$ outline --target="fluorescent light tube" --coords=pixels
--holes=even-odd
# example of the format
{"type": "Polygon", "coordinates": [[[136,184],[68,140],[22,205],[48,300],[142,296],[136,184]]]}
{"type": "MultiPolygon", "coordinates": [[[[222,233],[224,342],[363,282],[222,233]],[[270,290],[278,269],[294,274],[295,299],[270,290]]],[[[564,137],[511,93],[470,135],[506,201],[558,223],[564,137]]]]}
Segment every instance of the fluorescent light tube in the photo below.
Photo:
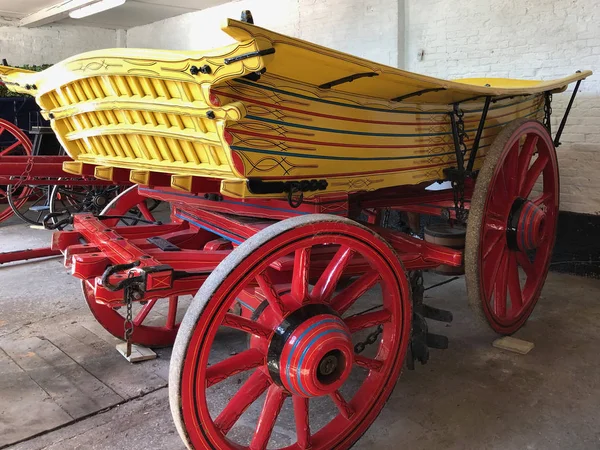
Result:
{"type": "Polygon", "coordinates": [[[79,19],[93,15],[122,5],[127,1],[125,0],[100,0],[100,1],[73,11],[69,12],[69,16],[74,19],[79,19]]]}

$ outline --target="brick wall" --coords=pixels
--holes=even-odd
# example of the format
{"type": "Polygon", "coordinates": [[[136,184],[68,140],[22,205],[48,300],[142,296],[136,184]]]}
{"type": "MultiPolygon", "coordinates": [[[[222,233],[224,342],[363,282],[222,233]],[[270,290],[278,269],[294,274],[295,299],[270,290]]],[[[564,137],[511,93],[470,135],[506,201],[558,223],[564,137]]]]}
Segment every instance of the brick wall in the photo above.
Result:
{"type": "MultiPolygon", "coordinates": [[[[444,78],[455,78],[475,76],[489,76],[551,79],[570,74],[579,69],[593,69],[598,73],[583,82],[562,139],[563,144],[558,150],[561,178],[561,209],[578,212],[600,214],[600,190],[597,185],[600,173],[600,3],[596,0],[495,0],[479,1],[441,0],[406,0],[406,66],[408,70],[444,78]],[[419,50],[424,50],[423,61],[417,58],[419,50]]],[[[553,109],[555,131],[570,95],[570,91],[554,96],[553,109]]]]}
{"type": "Polygon", "coordinates": [[[11,25],[9,21],[4,21],[0,19],[0,58],[5,58],[12,65],[35,65],[55,63],[74,55],[91,50],[118,46],[117,38],[118,30],[113,30],[97,28],[66,25],[59,25],[30,28],[23,28],[11,25]]]}
{"type": "Polygon", "coordinates": [[[229,3],[204,10],[129,29],[127,33],[127,47],[160,48],[179,50],[198,50],[227,44],[232,40],[218,28],[223,19],[228,17],[239,19],[242,10],[251,9],[257,25],[382,63],[397,66],[398,62],[398,31],[399,27],[398,0],[366,0],[360,1],[338,0],[280,0],[276,2],[264,0],[244,0],[229,3]]]}

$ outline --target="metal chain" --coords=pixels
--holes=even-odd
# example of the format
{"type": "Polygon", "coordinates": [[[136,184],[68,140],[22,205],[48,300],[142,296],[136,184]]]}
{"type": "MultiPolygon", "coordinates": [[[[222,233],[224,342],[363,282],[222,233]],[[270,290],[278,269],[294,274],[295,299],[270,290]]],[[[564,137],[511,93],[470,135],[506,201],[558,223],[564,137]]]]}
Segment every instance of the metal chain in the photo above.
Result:
{"type": "Polygon", "coordinates": [[[16,192],[17,189],[22,186],[24,182],[30,178],[30,174],[33,168],[34,164],[34,160],[33,156],[29,156],[27,160],[26,168],[22,174],[17,177],[11,177],[11,179],[18,179],[18,181],[11,186],[9,185],[8,187],[16,192]]]}
{"type": "MultiPolygon", "coordinates": [[[[132,347],[131,338],[134,330],[134,326],[132,314],[132,305],[134,297],[133,290],[133,286],[127,286],[124,290],[124,299],[126,306],[126,317],[124,323],[124,340],[126,341],[127,347],[126,355],[128,358],[131,354],[131,345],[132,347]]],[[[128,278],[133,278],[136,274],[132,271],[129,271],[128,278]]]]}
{"type": "Polygon", "coordinates": [[[367,345],[371,345],[377,342],[379,336],[383,331],[383,326],[379,325],[376,330],[369,334],[365,340],[357,343],[354,347],[354,353],[358,354],[362,353],[365,349],[367,345]]]}
{"type": "Polygon", "coordinates": [[[463,118],[464,116],[464,112],[458,108],[455,112],[457,119],[456,123],[458,135],[459,144],[459,148],[464,158],[466,156],[467,148],[465,141],[468,137],[465,131],[465,127],[463,118]]]}

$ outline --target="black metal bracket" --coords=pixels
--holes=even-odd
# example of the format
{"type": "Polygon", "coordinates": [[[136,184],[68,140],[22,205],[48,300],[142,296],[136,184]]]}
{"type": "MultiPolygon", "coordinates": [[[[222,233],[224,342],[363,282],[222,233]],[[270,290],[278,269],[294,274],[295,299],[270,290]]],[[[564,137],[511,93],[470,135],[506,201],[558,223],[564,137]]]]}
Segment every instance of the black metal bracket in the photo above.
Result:
{"type": "Polygon", "coordinates": [[[582,80],[577,80],[576,84],[568,104],[559,126],[557,133],[554,139],[554,146],[558,148],[561,144],[560,139],[568,118],[571,109],[575,98],[582,80]]]}
{"type": "Polygon", "coordinates": [[[491,96],[487,96],[485,101],[481,116],[478,127],[469,158],[467,166],[467,171],[468,173],[472,172],[479,147],[483,131],[489,108],[491,101],[491,96]]]}
{"type": "Polygon", "coordinates": [[[374,77],[380,75],[375,72],[365,72],[363,73],[359,73],[348,76],[322,84],[318,87],[321,89],[329,89],[335,86],[346,83],[351,82],[357,79],[368,77],[374,77]]]}
{"type": "Polygon", "coordinates": [[[552,131],[551,122],[551,118],[552,110],[551,106],[552,98],[552,94],[549,92],[544,92],[544,119],[543,119],[545,127],[547,128],[549,134],[551,135],[552,131]]]}
{"type": "Polygon", "coordinates": [[[446,90],[446,88],[442,87],[438,88],[430,88],[417,91],[416,91],[412,93],[400,96],[390,99],[390,101],[397,102],[399,102],[411,97],[418,96],[420,96],[426,93],[439,91],[446,90]]]}
{"type": "Polygon", "coordinates": [[[254,194],[271,194],[284,193],[307,192],[324,190],[327,188],[328,184],[327,180],[318,180],[314,179],[310,180],[288,181],[263,181],[259,179],[249,179],[247,182],[247,186],[249,191],[254,194]]]}
{"type": "Polygon", "coordinates": [[[270,48],[261,50],[240,55],[229,58],[224,58],[224,64],[228,65],[229,64],[247,59],[254,57],[261,56],[269,55],[275,53],[275,48],[270,48]]]}

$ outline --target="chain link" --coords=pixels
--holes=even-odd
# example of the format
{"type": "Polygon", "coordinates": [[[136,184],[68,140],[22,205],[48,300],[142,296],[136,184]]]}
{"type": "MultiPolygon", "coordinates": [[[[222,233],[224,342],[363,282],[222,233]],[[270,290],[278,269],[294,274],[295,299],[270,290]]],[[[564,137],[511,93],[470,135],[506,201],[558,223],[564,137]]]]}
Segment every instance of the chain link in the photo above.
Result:
{"type": "MultiPolygon", "coordinates": [[[[127,345],[127,352],[126,356],[129,357],[131,354],[131,345],[132,347],[131,338],[134,330],[134,326],[132,314],[132,305],[134,298],[134,290],[132,286],[127,286],[124,290],[124,299],[126,306],[126,318],[124,322],[124,339],[127,345]]],[[[136,274],[132,271],[129,271],[128,278],[133,278],[136,274]]]]}
{"type": "Polygon", "coordinates": [[[377,342],[379,336],[383,331],[383,326],[379,325],[376,330],[369,334],[365,340],[357,343],[354,347],[354,353],[358,354],[362,353],[365,349],[367,345],[371,345],[377,342]]]}
{"type": "Polygon", "coordinates": [[[464,116],[464,112],[458,108],[455,112],[457,119],[456,124],[458,135],[459,144],[459,148],[464,158],[466,156],[467,148],[464,140],[469,138],[465,131],[465,127],[463,118],[464,116]]]}

